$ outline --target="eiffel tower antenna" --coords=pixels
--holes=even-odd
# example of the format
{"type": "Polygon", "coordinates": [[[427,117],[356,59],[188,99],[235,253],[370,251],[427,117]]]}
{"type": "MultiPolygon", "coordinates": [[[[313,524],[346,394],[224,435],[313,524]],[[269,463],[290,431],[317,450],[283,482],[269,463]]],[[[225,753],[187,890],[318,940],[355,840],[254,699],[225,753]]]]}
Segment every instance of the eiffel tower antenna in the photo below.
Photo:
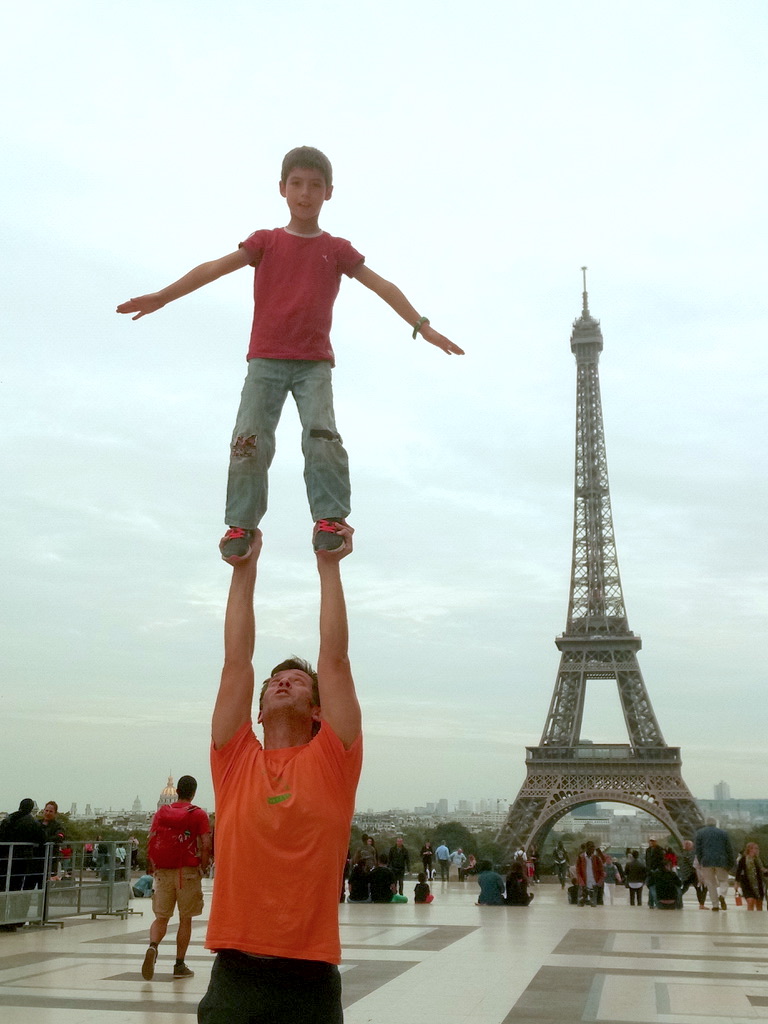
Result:
{"type": "Polygon", "coordinates": [[[589,312],[586,279],[586,267],[582,267],[582,316],[573,323],[571,346],[577,369],[573,555],[566,631],[554,640],[561,656],[552,699],[539,746],[526,748],[527,777],[497,838],[516,850],[540,845],[552,826],[567,813],[581,805],[598,801],[630,804],[651,814],[681,842],[703,824],[701,812],[682,778],[680,749],[666,745],[654,714],[637,659],[642,639],[630,630],[624,603],[613,527],[598,368],[603,339],[600,324],[589,312]],[[581,737],[587,681],[615,680],[630,743],[593,744],[581,737]]]}

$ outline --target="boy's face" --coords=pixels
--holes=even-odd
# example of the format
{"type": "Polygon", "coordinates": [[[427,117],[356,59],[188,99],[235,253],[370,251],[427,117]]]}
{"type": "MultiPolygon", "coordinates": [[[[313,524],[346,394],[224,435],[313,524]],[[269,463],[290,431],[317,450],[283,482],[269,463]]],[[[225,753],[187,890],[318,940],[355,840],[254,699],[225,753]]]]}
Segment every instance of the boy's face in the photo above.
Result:
{"type": "Polygon", "coordinates": [[[310,221],[317,218],[324,202],[332,197],[333,186],[328,186],[323,173],[315,169],[295,167],[290,171],[285,181],[280,182],[280,193],[287,201],[292,218],[297,221],[310,221]]]}

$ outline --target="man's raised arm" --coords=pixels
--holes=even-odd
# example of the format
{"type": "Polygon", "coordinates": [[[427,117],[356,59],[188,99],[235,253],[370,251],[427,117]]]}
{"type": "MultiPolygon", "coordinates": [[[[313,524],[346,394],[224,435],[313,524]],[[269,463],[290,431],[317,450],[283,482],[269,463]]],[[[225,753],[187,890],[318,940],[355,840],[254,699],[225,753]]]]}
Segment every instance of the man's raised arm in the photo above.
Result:
{"type": "Polygon", "coordinates": [[[212,722],[212,736],[214,747],[218,750],[231,739],[243,724],[251,719],[254,684],[253,658],[255,642],[255,618],[253,602],[258,558],[261,548],[262,536],[260,530],[255,530],[253,549],[250,557],[234,566],[226,611],[224,635],[225,656],[220,685],[212,722]]]}
{"type": "Polygon", "coordinates": [[[317,668],[322,715],[345,746],[349,748],[359,736],[361,729],[361,713],[356,694],[348,656],[348,626],[345,600],[341,581],[340,560],[352,551],[352,528],[343,523],[337,530],[345,539],[345,547],[332,551],[317,551],[317,562],[321,589],[320,612],[320,646],[317,668]]]}

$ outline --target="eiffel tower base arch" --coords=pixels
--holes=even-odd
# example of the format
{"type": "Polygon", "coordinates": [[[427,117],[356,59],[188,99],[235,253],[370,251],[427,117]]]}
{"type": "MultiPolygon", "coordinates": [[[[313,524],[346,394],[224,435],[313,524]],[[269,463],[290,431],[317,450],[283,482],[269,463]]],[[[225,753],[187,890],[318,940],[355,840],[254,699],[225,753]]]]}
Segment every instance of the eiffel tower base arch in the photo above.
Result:
{"type": "Polygon", "coordinates": [[[704,824],[703,816],[682,777],[680,748],[666,747],[633,748],[622,743],[594,747],[585,745],[567,748],[527,747],[527,777],[496,839],[511,850],[526,849],[533,845],[540,849],[544,839],[555,823],[567,813],[582,804],[594,802],[627,804],[651,814],[682,844],[683,839],[692,839],[696,830],[704,824]]]}

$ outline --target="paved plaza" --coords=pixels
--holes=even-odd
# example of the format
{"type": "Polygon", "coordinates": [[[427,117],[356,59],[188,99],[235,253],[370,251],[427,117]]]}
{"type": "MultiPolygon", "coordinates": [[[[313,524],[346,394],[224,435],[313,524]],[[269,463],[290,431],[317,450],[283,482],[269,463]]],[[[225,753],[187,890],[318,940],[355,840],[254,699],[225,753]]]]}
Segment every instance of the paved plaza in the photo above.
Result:
{"type": "MultiPolygon", "coordinates": [[[[624,889],[618,905],[594,908],[569,906],[557,885],[535,886],[536,898],[529,909],[476,907],[476,883],[434,883],[435,901],[430,905],[341,905],[345,1024],[575,1024],[586,1021],[608,1024],[735,1024],[768,1018],[768,913],[751,913],[730,903],[728,912],[700,911],[694,899],[680,913],[627,907],[624,889]]],[[[172,980],[175,926],[169,929],[152,983],[143,981],[140,969],[152,917],[150,907],[137,899],[133,905],[145,913],[125,919],[68,919],[63,929],[27,927],[17,933],[0,933],[0,1020],[12,1024],[178,1024],[195,1019],[196,1006],[207,985],[213,956],[204,949],[205,917],[195,921],[187,962],[196,976],[186,980],[172,980]]],[[[208,905],[212,883],[206,883],[208,905]]]]}

